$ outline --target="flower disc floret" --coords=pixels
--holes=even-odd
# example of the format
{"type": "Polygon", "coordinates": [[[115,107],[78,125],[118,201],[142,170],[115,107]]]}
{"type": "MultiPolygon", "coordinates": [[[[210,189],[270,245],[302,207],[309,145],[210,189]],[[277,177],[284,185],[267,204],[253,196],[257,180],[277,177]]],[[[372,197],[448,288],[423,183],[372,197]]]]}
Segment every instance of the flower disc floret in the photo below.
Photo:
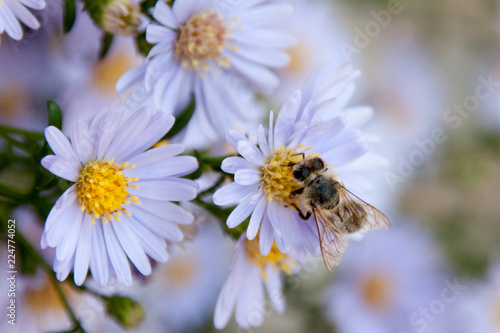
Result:
{"type": "Polygon", "coordinates": [[[262,178],[262,186],[269,201],[275,200],[277,203],[290,206],[293,202],[289,194],[301,187],[292,176],[292,164],[300,162],[303,156],[294,149],[288,149],[284,147],[281,147],[272,153],[267,162],[262,168],[263,177],[262,178]]]}
{"type": "Polygon", "coordinates": [[[226,47],[227,41],[230,35],[228,31],[227,26],[222,15],[211,8],[199,12],[191,16],[184,24],[180,26],[177,39],[175,43],[175,56],[179,61],[183,67],[195,70],[201,69],[208,71],[208,61],[212,59],[216,61],[219,66],[227,68],[230,64],[230,58],[226,56],[221,56],[221,51],[226,47]]]}
{"type": "Polygon", "coordinates": [[[118,165],[111,161],[97,161],[89,162],[89,163],[83,167],[77,182],[78,199],[81,205],[81,210],[86,212],[92,216],[92,222],[94,225],[96,219],[102,218],[104,223],[114,219],[119,220],[122,211],[129,216],[131,214],[122,206],[130,204],[131,201],[135,203],[140,203],[136,196],[129,196],[128,187],[137,188],[137,185],[131,185],[130,183],[138,181],[138,178],[129,178],[124,175],[123,170],[134,167],[128,164],[128,162],[118,165]]]}
{"type": "Polygon", "coordinates": [[[264,280],[267,280],[267,274],[265,270],[268,265],[277,273],[279,274],[280,270],[284,272],[289,275],[291,274],[292,270],[297,264],[290,256],[279,251],[279,250],[275,242],[267,256],[261,255],[259,248],[259,236],[254,239],[245,241],[245,248],[247,255],[248,261],[259,267],[261,269],[261,273],[264,280]]]}

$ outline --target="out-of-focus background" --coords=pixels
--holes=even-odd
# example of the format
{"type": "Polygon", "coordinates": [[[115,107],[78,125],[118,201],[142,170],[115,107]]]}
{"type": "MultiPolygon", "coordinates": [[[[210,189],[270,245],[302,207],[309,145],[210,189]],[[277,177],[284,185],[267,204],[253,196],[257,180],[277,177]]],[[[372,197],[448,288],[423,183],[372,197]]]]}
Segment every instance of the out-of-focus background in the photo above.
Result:
{"type": "MultiPolygon", "coordinates": [[[[374,109],[374,117],[364,130],[378,140],[375,149],[386,156],[390,163],[387,169],[375,172],[370,180],[374,185],[373,203],[391,218],[392,229],[367,234],[362,240],[353,240],[340,266],[331,274],[316,260],[307,261],[300,274],[285,278],[287,309],[283,316],[267,309],[264,324],[254,332],[287,332],[394,333],[428,332],[487,333],[500,331],[500,3],[493,0],[454,1],[450,0],[294,0],[297,9],[287,28],[298,37],[299,45],[291,50],[292,62],[281,74],[284,82],[276,94],[277,105],[294,89],[299,88],[312,67],[328,55],[338,58],[340,64],[351,61],[361,72],[351,105],[371,105],[374,109]]],[[[118,38],[104,61],[98,59],[100,33],[82,12],[78,13],[75,29],[63,39],[60,35],[61,4],[48,0],[46,9],[36,15],[42,23],[42,30],[29,32],[24,40],[17,43],[2,34],[0,49],[0,123],[41,131],[46,125],[46,99],[57,100],[64,112],[63,130],[72,119],[91,116],[85,110],[97,110],[110,103],[120,103],[113,89],[119,76],[141,60],[129,38],[118,38]]],[[[225,278],[224,272],[232,247],[211,221],[204,236],[188,247],[187,258],[167,263],[143,292],[151,309],[157,309],[161,329],[170,332],[213,332],[212,315],[218,291],[225,278]],[[205,258],[207,251],[214,254],[205,258]]],[[[21,179],[0,161],[0,179],[3,183],[30,186],[29,172],[21,179]]],[[[240,331],[233,319],[224,332],[240,331]]],[[[122,330],[110,321],[106,330],[122,330]]],[[[26,220],[33,212],[17,212],[26,220]]]]}

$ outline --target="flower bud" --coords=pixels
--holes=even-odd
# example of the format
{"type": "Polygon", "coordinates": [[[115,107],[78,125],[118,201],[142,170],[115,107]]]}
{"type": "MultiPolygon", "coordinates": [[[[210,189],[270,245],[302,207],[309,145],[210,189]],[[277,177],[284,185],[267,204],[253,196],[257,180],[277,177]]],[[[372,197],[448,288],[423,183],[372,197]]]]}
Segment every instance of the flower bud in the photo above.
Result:
{"type": "Polygon", "coordinates": [[[130,329],[135,327],[139,325],[142,321],[144,317],[144,312],[140,304],[130,298],[118,296],[113,296],[107,299],[107,310],[109,315],[113,317],[122,325],[126,328],[130,329]]]}
{"type": "Polygon", "coordinates": [[[139,4],[132,0],[111,0],[103,7],[102,22],[100,23],[103,30],[111,34],[124,35],[129,35],[136,32],[141,23],[141,18],[140,16],[141,12],[139,4]]]}

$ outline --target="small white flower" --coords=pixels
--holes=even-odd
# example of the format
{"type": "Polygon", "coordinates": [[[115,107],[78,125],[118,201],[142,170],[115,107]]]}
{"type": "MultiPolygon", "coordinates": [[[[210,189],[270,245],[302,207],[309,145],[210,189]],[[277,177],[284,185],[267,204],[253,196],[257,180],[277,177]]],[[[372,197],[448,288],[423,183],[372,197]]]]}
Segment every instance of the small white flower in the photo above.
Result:
{"type": "Polygon", "coordinates": [[[268,255],[264,256],[260,254],[258,237],[253,240],[247,240],[243,234],[236,244],[231,270],[218,298],[214,316],[214,324],[216,328],[222,329],[227,325],[234,308],[237,324],[244,329],[260,326],[263,322],[266,309],[264,287],[276,312],[282,314],[285,310],[283,291],[283,282],[281,276],[281,271],[290,274],[297,263],[293,258],[280,252],[275,244],[268,255]]]}
{"type": "Polygon", "coordinates": [[[169,114],[176,113],[183,109],[190,100],[191,94],[195,96],[197,105],[193,120],[224,133],[238,119],[246,119],[251,97],[248,86],[261,92],[268,93],[278,85],[279,81],[272,69],[286,66],[289,56],[282,50],[294,43],[293,37],[278,28],[283,18],[292,13],[292,6],[284,2],[260,1],[248,1],[228,2],[213,0],[196,1],[192,0],[176,0],[171,8],[163,1],[158,1],[154,9],[153,16],[159,24],[152,23],[147,27],[146,38],[148,42],[156,44],[149,53],[147,62],[125,73],[118,81],[116,87],[118,92],[123,92],[142,81],[147,93],[152,93],[155,108],[169,114]]]}
{"type": "Polygon", "coordinates": [[[182,241],[183,235],[177,224],[190,224],[194,217],[182,208],[170,202],[190,200],[196,197],[198,187],[194,181],[178,178],[197,169],[197,160],[188,156],[174,156],[184,152],[184,146],[177,144],[163,146],[145,151],[163,137],[175,120],[163,113],[154,114],[147,109],[140,109],[122,124],[120,112],[100,112],[88,126],[83,120],[74,121],[70,143],[63,133],[54,127],[48,127],[45,132],[46,139],[55,154],[42,158],[42,165],[54,174],[75,183],[59,198],[47,219],[41,241],[42,247],[56,247],[55,271],[59,280],[64,280],[74,266],[74,282],[80,286],[84,281],[89,267],[94,278],[100,286],[112,284],[116,276],[121,283],[128,286],[132,285],[132,277],[127,256],[142,275],[150,275],[151,268],[147,255],[158,262],[165,262],[168,257],[165,240],[182,241]]]}
{"type": "Polygon", "coordinates": [[[317,229],[313,217],[308,221],[302,220],[293,206],[294,202],[289,193],[299,188],[288,165],[301,160],[300,153],[319,155],[326,163],[331,164],[335,172],[350,191],[367,193],[369,186],[359,176],[361,170],[373,168],[386,162],[376,154],[367,154],[369,147],[359,130],[354,126],[359,126],[371,117],[371,109],[363,107],[342,110],[352,91],[351,82],[356,73],[348,66],[337,72],[332,70],[332,62],[327,62],[315,69],[309,78],[302,92],[296,90],[281,110],[275,122],[271,111],[267,138],[263,125],[258,128],[258,147],[239,132],[229,131],[227,137],[228,143],[243,157],[229,157],[223,161],[222,168],[225,172],[234,174],[235,182],[227,185],[215,192],[213,199],[215,204],[220,205],[238,204],[227,220],[228,227],[234,228],[251,215],[246,235],[250,240],[255,238],[260,228],[260,247],[262,255],[267,255],[275,239],[279,249],[286,254],[293,249],[299,254],[310,253],[316,255],[320,253],[317,229]]]}
{"type": "Polygon", "coordinates": [[[41,26],[37,19],[26,7],[38,10],[40,10],[44,8],[46,4],[44,0],[0,0],[0,35],[5,31],[10,37],[16,40],[21,40],[23,36],[23,32],[21,26],[20,21],[32,29],[37,29],[41,26]]]}
{"type": "Polygon", "coordinates": [[[331,287],[325,294],[327,316],[336,326],[340,333],[361,332],[414,332],[418,331],[443,332],[448,330],[434,330],[436,322],[428,320],[426,328],[422,328],[419,323],[424,317],[419,311],[425,306],[429,307],[432,301],[441,297],[443,288],[447,287],[442,269],[444,265],[440,254],[428,234],[417,228],[399,223],[389,233],[376,233],[360,242],[353,242],[338,269],[338,275],[331,287]]]}

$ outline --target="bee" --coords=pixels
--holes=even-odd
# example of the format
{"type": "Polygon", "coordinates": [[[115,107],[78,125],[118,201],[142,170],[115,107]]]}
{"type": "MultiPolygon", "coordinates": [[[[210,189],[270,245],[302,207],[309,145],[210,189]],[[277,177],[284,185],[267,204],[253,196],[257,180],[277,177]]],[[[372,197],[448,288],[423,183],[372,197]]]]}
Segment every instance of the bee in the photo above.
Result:
{"type": "Polygon", "coordinates": [[[391,224],[387,217],[381,212],[355,195],[344,187],[343,183],[333,175],[329,173],[324,161],[318,157],[306,157],[302,152],[302,161],[286,165],[293,167],[292,176],[301,187],[291,192],[289,197],[295,201],[292,205],[303,220],[307,220],[314,215],[318,232],[323,260],[327,269],[331,272],[334,265],[338,265],[347,245],[346,235],[359,231],[374,230],[379,229],[384,226],[388,229],[391,224]],[[305,215],[301,207],[306,209],[305,215]]]}

